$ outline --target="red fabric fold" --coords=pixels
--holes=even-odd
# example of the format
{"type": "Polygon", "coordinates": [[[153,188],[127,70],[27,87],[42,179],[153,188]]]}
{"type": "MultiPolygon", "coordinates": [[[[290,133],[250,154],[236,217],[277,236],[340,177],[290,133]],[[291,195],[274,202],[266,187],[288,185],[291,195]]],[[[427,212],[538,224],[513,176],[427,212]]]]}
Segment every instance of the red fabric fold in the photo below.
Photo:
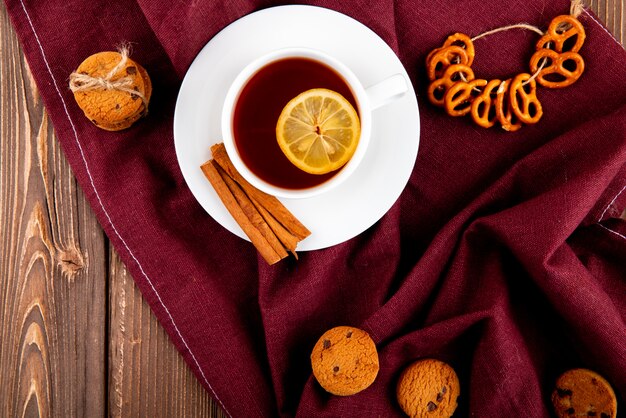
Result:
{"type": "MultiPolygon", "coordinates": [[[[73,0],[4,0],[65,153],[98,218],[154,312],[202,384],[231,416],[403,416],[395,400],[395,385],[402,368],[419,357],[436,357],[453,365],[462,381],[457,416],[547,417],[554,379],[567,368],[589,367],[605,376],[621,396],[626,392],[626,279],[623,268],[626,257],[626,225],[619,217],[626,203],[626,52],[587,9],[580,15],[588,36],[582,51],[587,71],[575,85],[561,90],[539,89],[545,115],[539,123],[514,133],[477,128],[466,118],[451,118],[427,103],[424,57],[454,31],[471,34],[522,21],[545,28],[552,17],[569,12],[568,0],[511,2],[365,1],[310,1],[352,16],[377,32],[401,58],[417,90],[422,128],[419,154],[409,184],[395,205],[378,223],[350,241],[324,250],[302,253],[299,261],[289,260],[268,267],[250,244],[229,233],[202,210],[188,190],[177,165],[172,136],[173,109],[182,78],[196,54],[222,28],[247,13],[281,3],[269,1],[204,1],[174,4],[158,1],[116,2],[73,0]],[[120,134],[101,131],[84,118],[66,85],[70,73],[87,55],[112,48],[124,41],[133,43],[133,57],[149,71],[155,87],[148,118],[120,134]],[[319,335],[335,325],[359,326],[371,334],[379,349],[381,369],[375,384],[360,394],[346,398],[327,395],[311,377],[309,354],[319,335]]],[[[525,71],[537,35],[511,30],[477,41],[475,72],[483,77],[505,77],[525,71]]]]}

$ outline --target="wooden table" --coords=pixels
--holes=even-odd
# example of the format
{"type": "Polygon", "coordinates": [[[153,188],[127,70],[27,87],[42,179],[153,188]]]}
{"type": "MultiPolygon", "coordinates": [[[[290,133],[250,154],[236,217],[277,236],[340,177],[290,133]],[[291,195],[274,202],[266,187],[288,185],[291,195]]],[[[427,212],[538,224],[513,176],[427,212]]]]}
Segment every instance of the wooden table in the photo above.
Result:
{"type": "MultiPolygon", "coordinates": [[[[61,151],[6,12],[4,2],[0,4],[0,228],[0,417],[26,416],[91,417],[224,417],[194,377],[143,300],[133,281],[98,224],[61,151]]],[[[625,0],[594,0],[591,6],[623,45],[626,37],[625,0]]]]}

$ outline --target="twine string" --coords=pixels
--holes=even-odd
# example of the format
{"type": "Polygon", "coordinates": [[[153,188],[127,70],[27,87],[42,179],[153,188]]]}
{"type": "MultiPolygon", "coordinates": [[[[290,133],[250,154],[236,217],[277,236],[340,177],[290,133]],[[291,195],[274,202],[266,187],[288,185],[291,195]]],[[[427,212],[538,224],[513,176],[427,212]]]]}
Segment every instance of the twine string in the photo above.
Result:
{"type": "MultiPolygon", "coordinates": [[[[493,29],[480,34],[472,38],[472,42],[477,40],[496,33],[507,31],[515,29],[522,29],[532,31],[542,36],[546,33],[540,29],[532,25],[525,23],[519,23],[510,25],[493,29]]],[[[547,59],[544,57],[542,60],[540,65],[537,70],[533,73],[529,79],[522,83],[522,87],[532,82],[539,74],[546,65],[547,59]]],[[[462,75],[461,73],[461,78],[466,81],[462,75]]],[[[480,91],[480,90],[476,88],[474,89],[480,91]]]]}
{"type": "Polygon", "coordinates": [[[69,86],[71,91],[75,93],[81,91],[104,90],[113,90],[125,92],[138,97],[142,100],[143,104],[147,107],[147,100],[145,95],[131,87],[134,83],[134,77],[130,76],[123,77],[113,80],[113,79],[120,71],[124,69],[128,61],[129,49],[128,45],[122,45],[118,50],[121,56],[120,60],[115,67],[110,70],[104,77],[94,77],[88,74],[75,72],[71,72],[69,86]]]}
{"type": "Polygon", "coordinates": [[[570,13],[573,17],[578,18],[581,14],[583,12],[584,6],[583,0],[572,0],[570,7],[570,13]]]}
{"type": "Polygon", "coordinates": [[[480,34],[470,39],[473,41],[475,41],[484,37],[497,33],[514,29],[523,29],[533,31],[542,36],[544,35],[544,32],[540,29],[532,25],[525,23],[519,23],[510,25],[493,29],[480,34]]]}
{"type": "MultiPolygon", "coordinates": [[[[572,0],[570,7],[570,15],[576,18],[578,18],[583,11],[584,5],[582,0],[572,0]]],[[[567,22],[561,22],[556,29],[559,33],[567,31],[571,28],[571,24],[567,22]]]]}

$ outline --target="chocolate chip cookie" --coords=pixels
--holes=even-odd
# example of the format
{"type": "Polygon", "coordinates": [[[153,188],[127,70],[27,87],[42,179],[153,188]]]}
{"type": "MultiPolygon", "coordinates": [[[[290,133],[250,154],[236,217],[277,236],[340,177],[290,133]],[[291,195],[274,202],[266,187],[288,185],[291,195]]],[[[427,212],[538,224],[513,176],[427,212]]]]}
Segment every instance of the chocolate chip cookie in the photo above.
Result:
{"type": "Polygon", "coordinates": [[[615,394],[609,383],[601,376],[593,371],[585,369],[573,369],[564,373],[557,379],[555,389],[552,394],[552,401],[556,415],[560,418],[581,417],[579,416],[605,418],[615,418],[617,413],[617,403],[615,394]]]}
{"type": "Polygon", "coordinates": [[[452,416],[457,406],[457,399],[460,393],[460,387],[458,378],[453,368],[441,361],[433,359],[425,359],[414,362],[403,371],[397,384],[396,393],[397,399],[403,411],[412,418],[433,417],[447,418],[452,416]]]}
{"type": "Polygon", "coordinates": [[[314,376],[322,387],[328,392],[340,396],[348,396],[360,392],[368,387],[374,382],[379,370],[379,363],[378,354],[374,342],[366,332],[357,328],[345,326],[340,326],[331,329],[323,334],[317,342],[311,354],[311,362],[314,376]]]}

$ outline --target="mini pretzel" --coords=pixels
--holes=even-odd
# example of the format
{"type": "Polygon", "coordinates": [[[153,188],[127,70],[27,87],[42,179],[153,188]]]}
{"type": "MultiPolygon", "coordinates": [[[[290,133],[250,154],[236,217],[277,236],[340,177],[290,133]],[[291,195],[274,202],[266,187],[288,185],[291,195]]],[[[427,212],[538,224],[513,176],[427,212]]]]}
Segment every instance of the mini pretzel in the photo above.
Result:
{"type": "Polygon", "coordinates": [[[524,73],[520,73],[510,82],[509,94],[510,107],[517,117],[523,122],[527,124],[533,124],[538,122],[542,116],[543,112],[541,104],[536,95],[536,81],[532,79],[530,74],[524,73]]]}
{"type": "Polygon", "coordinates": [[[467,82],[463,81],[455,82],[446,92],[444,98],[444,107],[450,116],[464,116],[470,112],[472,103],[477,94],[481,93],[481,90],[474,90],[487,85],[487,80],[478,79],[467,82]]]}
{"type": "Polygon", "coordinates": [[[430,62],[434,54],[446,47],[453,45],[458,46],[464,49],[468,57],[468,63],[465,65],[471,66],[473,62],[475,54],[475,49],[472,41],[470,37],[464,34],[460,33],[455,33],[447,38],[442,47],[432,50],[428,55],[426,59],[426,65],[427,69],[430,65],[430,62]]]}
{"type": "Polygon", "coordinates": [[[428,88],[428,96],[431,103],[442,108],[444,105],[444,99],[446,91],[457,81],[461,80],[464,76],[465,81],[471,81],[475,78],[472,70],[469,66],[461,64],[454,64],[447,68],[442,77],[431,82],[428,88]]]}
{"type": "Polygon", "coordinates": [[[426,63],[426,68],[428,69],[430,66],[430,62],[432,58],[433,55],[441,50],[441,48],[436,48],[432,50],[428,53],[428,54],[425,61],[426,63]]]}
{"type": "Polygon", "coordinates": [[[575,52],[568,52],[560,53],[547,49],[541,49],[534,53],[530,62],[531,73],[535,73],[541,66],[542,61],[545,59],[546,63],[536,78],[538,83],[545,87],[552,88],[561,88],[569,86],[578,80],[584,71],[585,65],[582,56],[575,52]],[[565,66],[570,63],[575,66],[572,71],[565,66]],[[551,75],[551,79],[547,78],[551,75]]]}
{"type": "Polygon", "coordinates": [[[486,86],[480,94],[472,102],[470,110],[472,117],[476,124],[482,127],[487,128],[494,126],[497,120],[496,107],[495,102],[497,95],[497,89],[503,83],[499,80],[495,79],[488,82],[486,86]]]}
{"type": "Polygon", "coordinates": [[[454,45],[463,48],[466,52],[468,57],[468,61],[467,65],[470,66],[472,65],[475,55],[475,50],[473,42],[469,36],[465,34],[461,33],[455,33],[447,37],[443,47],[454,45]]]}
{"type": "Polygon", "coordinates": [[[501,124],[503,129],[510,132],[514,132],[522,128],[522,124],[511,110],[511,106],[509,105],[508,94],[511,79],[508,79],[500,84],[497,93],[495,102],[496,114],[498,120],[501,124]]]}
{"type": "Polygon", "coordinates": [[[459,64],[468,65],[469,60],[466,52],[462,47],[451,45],[439,49],[431,58],[427,68],[428,76],[431,81],[440,78],[448,67],[453,64],[459,64]]]}
{"type": "Polygon", "coordinates": [[[584,28],[578,19],[570,15],[561,15],[553,19],[548,28],[545,35],[537,42],[536,46],[537,50],[545,48],[552,49],[549,44],[553,42],[555,52],[578,52],[582,46],[586,37],[584,28]],[[575,36],[576,38],[573,46],[564,44],[575,36]]]}

